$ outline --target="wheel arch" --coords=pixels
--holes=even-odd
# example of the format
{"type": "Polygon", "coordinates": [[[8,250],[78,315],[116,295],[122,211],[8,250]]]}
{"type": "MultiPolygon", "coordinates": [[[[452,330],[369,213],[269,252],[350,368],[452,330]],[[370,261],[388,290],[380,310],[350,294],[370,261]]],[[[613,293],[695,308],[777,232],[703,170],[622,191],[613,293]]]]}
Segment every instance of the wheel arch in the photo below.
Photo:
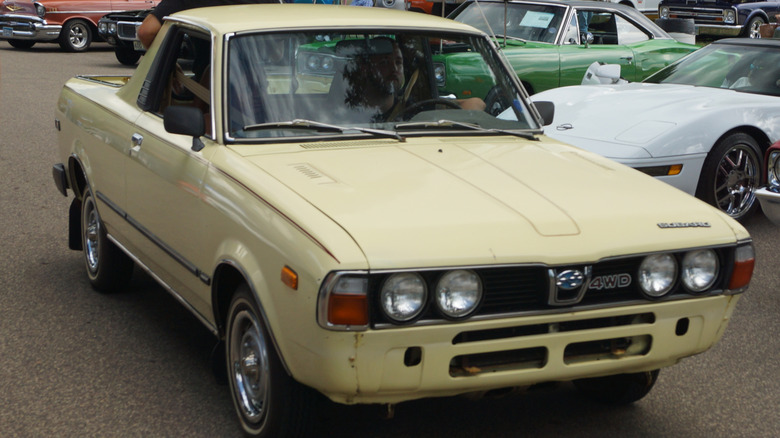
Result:
{"type": "MultiPolygon", "coordinates": [[[[768,148],[771,146],[772,142],[764,131],[757,127],[748,125],[743,125],[732,128],[724,133],[717,139],[713,145],[717,144],[730,135],[737,133],[743,133],[752,137],[758,143],[761,153],[759,158],[763,161],[763,158],[768,148]]],[[[764,177],[763,174],[760,179],[761,183],[763,183],[764,177]]]]}
{"type": "Polygon", "coordinates": [[[291,371],[279,346],[276,334],[261,300],[256,285],[250,281],[245,269],[239,264],[231,260],[224,260],[219,263],[214,272],[211,291],[212,305],[216,328],[220,342],[224,342],[226,336],[228,313],[232,299],[241,285],[246,284],[250,291],[265,326],[270,336],[273,347],[286,373],[292,377],[291,371]]]}

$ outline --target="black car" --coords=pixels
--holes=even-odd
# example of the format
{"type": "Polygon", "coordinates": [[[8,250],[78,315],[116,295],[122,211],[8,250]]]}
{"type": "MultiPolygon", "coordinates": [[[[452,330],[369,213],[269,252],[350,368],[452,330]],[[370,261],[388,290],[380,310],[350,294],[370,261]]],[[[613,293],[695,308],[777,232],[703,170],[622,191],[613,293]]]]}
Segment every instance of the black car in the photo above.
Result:
{"type": "Polygon", "coordinates": [[[151,8],[146,10],[136,10],[110,13],[102,17],[98,23],[98,33],[102,38],[115,48],[115,54],[118,61],[124,65],[135,65],[146,50],[137,38],[137,29],[145,18],[151,11],[151,8]]]}
{"type": "Polygon", "coordinates": [[[754,38],[760,38],[759,28],[764,24],[777,22],[775,15],[780,13],[780,1],[740,0],[662,0],[659,5],[659,15],[661,19],[693,19],[697,34],[712,36],[740,36],[754,38]]]}

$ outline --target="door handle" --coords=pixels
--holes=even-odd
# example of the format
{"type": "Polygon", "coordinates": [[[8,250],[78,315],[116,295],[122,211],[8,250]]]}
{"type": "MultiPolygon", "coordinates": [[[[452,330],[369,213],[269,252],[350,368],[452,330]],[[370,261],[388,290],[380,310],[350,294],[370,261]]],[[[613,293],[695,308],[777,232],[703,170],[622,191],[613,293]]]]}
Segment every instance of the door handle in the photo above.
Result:
{"type": "Polygon", "coordinates": [[[137,133],[135,133],[131,138],[131,142],[132,146],[130,149],[129,153],[131,156],[136,154],[141,151],[141,146],[143,142],[143,136],[137,133]]]}
{"type": "Polygon", "coordinates": [[[624,60],[628,60],[626,61],[631,62],[633,60],[633,56],[622,56],[624,57],[620,57],[620,59],[624,60]]]}

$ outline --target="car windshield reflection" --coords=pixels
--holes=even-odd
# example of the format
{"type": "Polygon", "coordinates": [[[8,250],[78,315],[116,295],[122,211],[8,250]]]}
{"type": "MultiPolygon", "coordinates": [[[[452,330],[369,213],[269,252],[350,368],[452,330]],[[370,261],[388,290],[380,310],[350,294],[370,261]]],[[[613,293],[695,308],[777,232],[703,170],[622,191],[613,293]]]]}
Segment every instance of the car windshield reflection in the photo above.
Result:
{"type": "MultiPolygon", "coordinates": [[[[241,35],[230,38],[228,46],[226,131],[228,139],[238,142],[285,137],[351,135],[396,136],[395,130],[406,135],[426,135],[430,130],[416,128],[404,133],[401,123],[445,119],[476,125],[493,133],[518,130],[540,129],[524,104],[525,99],[491,49],[487,39],[476,35],[429,34],[408,32],[374,33],[326,34],[303,32],[241,35]],[[443,57],[467,53],[475,85],[468,93],[458,90],[458,97],[446,87],[443,57]],[[492,114],[504,113],[500,119],[492,114]],[[492,112],[487,112],[487,100],[492,112]],[[475,55],[481,62],[474,63],[475,55]]],[[[464,125],[459,125],[463,132],[475,132],[464,125]]]]}
{"type": "Polygon", "coordinates": [[[736,44],[712,44],[701,49],[678,62],[662,70],[644,81],[650,83],[678,84],[730,89],[743,92],[775,96],[780,96],[780,51],[776,47],[764,46],[747,46],[736,44]]]}

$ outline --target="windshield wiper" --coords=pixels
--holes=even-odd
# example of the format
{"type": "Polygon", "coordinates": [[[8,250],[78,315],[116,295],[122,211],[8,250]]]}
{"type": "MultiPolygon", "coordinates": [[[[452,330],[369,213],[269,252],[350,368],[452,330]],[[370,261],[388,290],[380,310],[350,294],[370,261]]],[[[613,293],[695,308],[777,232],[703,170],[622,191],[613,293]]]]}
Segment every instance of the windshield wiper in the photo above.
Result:
{"type": "Polygon", "coordinates": [[[396,124],[396,129],[419,129],[440,128],[463,129],[467,129],[496,134],[510,135],[532,140],[536,140],[535,135],[527,132],[521,132],[509,130],[488,128],[484,128],[476,124],[443,119],[438,121],[412,122],[402,123],[396,124]]]}
{"type": "Polygon", "coordinates": [[[404,143],[405,139],[402,136],[395,132],[383,130],[357,127],[344,127],[303,119],[295,119],[290,121],[261,123],[249,125],[243,127],[243,131],[249,131],[271,129],[302,129],[315,130],[321,132],[334,132],[343,133],[346,131],[355,130],[361,132],[370,134],[381,137],[393,138],[404,143]]]}

